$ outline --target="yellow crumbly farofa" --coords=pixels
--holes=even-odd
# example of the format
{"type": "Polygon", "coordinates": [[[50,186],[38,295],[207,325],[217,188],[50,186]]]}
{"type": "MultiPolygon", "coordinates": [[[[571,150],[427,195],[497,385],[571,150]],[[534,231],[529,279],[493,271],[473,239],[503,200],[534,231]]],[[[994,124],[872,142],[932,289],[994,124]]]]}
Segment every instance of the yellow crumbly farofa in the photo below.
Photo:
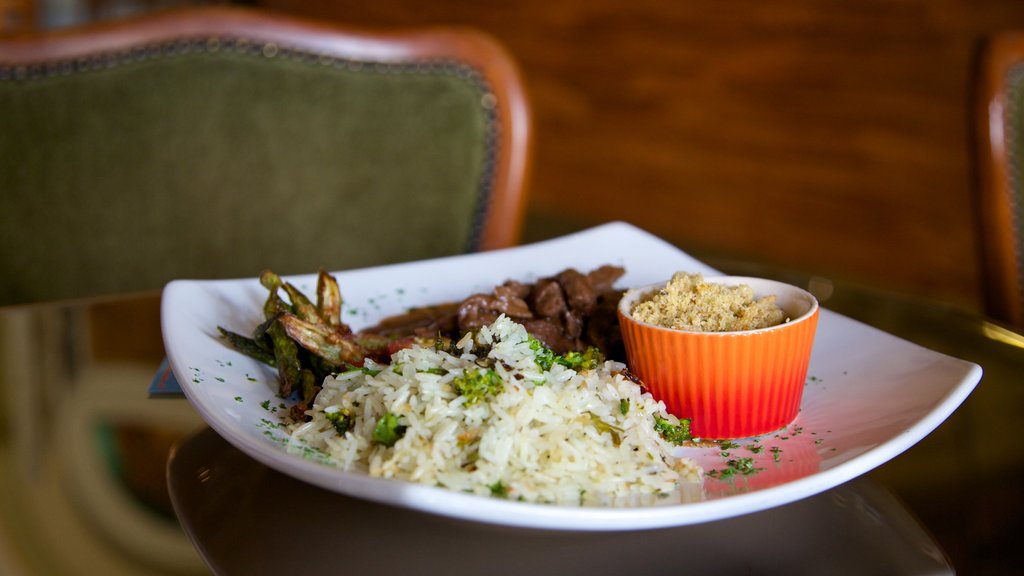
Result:
{"type": "Polygon", "coordinates": [[[672,329],[707,332],[724,332],[748,330],[770,327],[783,323],[786,319],[784,311],[775,304],[775,296],[771,295],[755,300],[752,288],[746,284],[732,286],[706,282],[701,274],[689,274],[680,272],[675,274],[663,289],[651,292],[634,305],[631,311],[632,317],[639,321],[672,329]]]}

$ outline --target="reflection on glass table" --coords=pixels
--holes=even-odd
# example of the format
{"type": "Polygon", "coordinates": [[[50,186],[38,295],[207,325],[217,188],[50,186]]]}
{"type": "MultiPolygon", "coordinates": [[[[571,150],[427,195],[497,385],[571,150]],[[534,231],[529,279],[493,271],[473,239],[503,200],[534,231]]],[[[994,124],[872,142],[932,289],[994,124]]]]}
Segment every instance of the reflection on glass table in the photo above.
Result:
{"type": "Polygon", "coordinates": [[[350,573],[485,574],[653,574],[682,572],[700,574],[950,574],[954,573],[936,543],[893,496],[868,480],[856,480],[831,491],[785,506],[717,522],[659,530],[604,532],[529,530],[463,521],[360,500],[317,488],[265,467],[228,444],[209,428],[176,447],[168,466],[169,487],[178,517],[215,574],[233,574],[317,572],[334,565],[350,573]]]}
{"type": "Polygon", "coordinates": [[[166,488],[164,466],[170,446],[202,426],[202,421],[185,400],[151,400],[145,390],[162,354],[156,294],[105,301],[75,302],[0,309],[0,419],[4,431],[0,439],[0,573],[13,575],[195,575],[209,573],[175,520],[166,488]]]}

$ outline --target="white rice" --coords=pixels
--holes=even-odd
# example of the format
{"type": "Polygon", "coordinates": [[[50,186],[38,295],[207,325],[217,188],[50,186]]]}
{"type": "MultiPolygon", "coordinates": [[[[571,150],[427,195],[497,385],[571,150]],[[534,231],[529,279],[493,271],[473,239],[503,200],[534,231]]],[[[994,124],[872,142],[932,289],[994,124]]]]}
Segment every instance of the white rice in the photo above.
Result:
{"type": "Polygon", "coordinates": [[[390,366],[377,366],[367,360],[366,370],[354,370],[327,378],[309,413],[313,420],[288,427],[291,439],[324,452],[336,466],[380,477],[401,479],[482,495],[496,495],[522,501],[582,505],[625,505],[672,495],[682,482],[699,482],[703,472],[692,459],[672,457],[673,447],[653,429],[655,414],[675,424],[679,421],[666,413],[664,405],[620,373],[626,366],[610,360],[595,369],[576,371],[555,363],[547,372],[537,365],[526,328],[503,316],[493,324],[463,338],[457,345],[459,356],[419,345],[395,353],[390,366]],[[468,371],[491,368],[500,376],[504,390],[473,403],[455,390],[454,382],[468,371]],[[405,433],[391,448],[373,441],[374,428],[385,412],[397,415],[405,433]],[[355,418],[352,427],[341,436],[326,414],[344,409],[355,418]]]}

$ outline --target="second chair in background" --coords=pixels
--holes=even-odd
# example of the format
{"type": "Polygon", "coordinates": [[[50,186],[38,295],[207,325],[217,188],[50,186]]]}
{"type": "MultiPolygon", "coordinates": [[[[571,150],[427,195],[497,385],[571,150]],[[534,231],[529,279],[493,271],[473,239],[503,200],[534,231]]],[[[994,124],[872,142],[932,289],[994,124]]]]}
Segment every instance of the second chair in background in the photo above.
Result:
{"type": "Polygon", "coordinates": [[[988,313],[997,319],[1024,328],[1024,33],[1007,33],[991,39],[983,52],[977,91],[977,114],[980,185],[979,203],[981,214],[979,226],[985,275],[983,279],[988,313]]]}

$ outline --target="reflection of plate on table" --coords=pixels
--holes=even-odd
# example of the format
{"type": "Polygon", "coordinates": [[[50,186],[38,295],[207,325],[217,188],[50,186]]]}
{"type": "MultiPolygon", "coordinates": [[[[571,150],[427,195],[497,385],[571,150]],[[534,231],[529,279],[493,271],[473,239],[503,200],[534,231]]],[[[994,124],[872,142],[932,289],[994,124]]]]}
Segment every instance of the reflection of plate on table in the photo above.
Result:
{"type": "Polygon", "coordinates": [[[894,497],[869,480],[861,479],[789,505],[716,522],[656,530],[611,532],[529,530],[467,522],[347,497],[308,485],[259,464],[207,429],[178,446],[168,464],[169,487],[179,520],[212,570],[218,574],[320,573],[328,568],[354,574],[532,574],[536,575],[697,573],[702,574],[953,574],[952,569],[937,546],[894,497]]]}
{"type": "MultiPolygon", "coordinates": [[[[281,400],[275,396],[277,375],[270,368],[232,350],[217,337],[217,326],[248,334],[260,321],[266,292],[255,278],[217,281],[174,281],[165,288],[162,305],[163,334],[170,364],[186,395],[209,425],[238,449],[271,468],[327,489],[377,502],[469,520],[536,528],[590,530],[619,530],[686,525],[751,513],[817,494],[873,469],[904,451],[937,427],[966,398],[981,377],[979,366],[936,353],[826,310],[822,312],[800,415],[785,431],[761,438],[759,455],[739,448],[734,456],[752,456],[761,473],[724,481],[707,478],[702,489],[656,505],[608,508],[537,505],[469,495],[438,488],[341,471],[286,451],[277,425],[281,400]]],[[[412,306],[459,300],[477,291],[488,291],[508,278],[529,281],[572,267],[585,271],[606,264],[622,265],[627,272],[618,285],[626,288],[665,280],[675,271],[716,272],[667,243],[627,224],[617,223],[549,241],[506,250],[336,273],[345,302],[343,319],[356,330],[412,306]]],[[[710,470],[725,467],[719,448],[681,450],[710,470]]],[[[314,293],[315,274],[288,278],[308,294],[314,293]]]]}

